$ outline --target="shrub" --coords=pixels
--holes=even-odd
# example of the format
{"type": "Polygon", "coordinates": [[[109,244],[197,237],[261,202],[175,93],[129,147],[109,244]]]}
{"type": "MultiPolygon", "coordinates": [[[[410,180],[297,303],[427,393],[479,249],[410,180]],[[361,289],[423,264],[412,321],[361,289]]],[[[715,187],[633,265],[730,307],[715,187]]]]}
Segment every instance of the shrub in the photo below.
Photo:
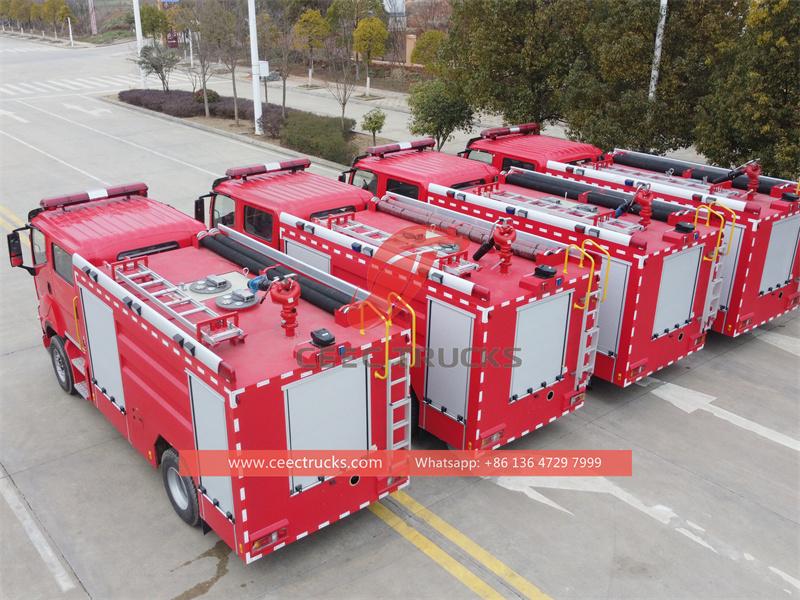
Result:
{"type": "MultiPolygon", "coordinates": [[[[294,112],[288,115],[280,136],[282,145],[301,152],[343,164],[350,163],[357,150],[342,132],[341,122],[340,118],[325,117],[303,112],[294,112]]],[[[347,119],[346,124],[349,130],[356,124],[352,119],[347,119]]]]}
{"type": "MultiPolygon", "coordinates": [[[[209,103],[219,102],[221,96],[215,91],[211,89],[206,89],[206,95],[209,103]]],[[[199,89],[194,93],[194,97],[195,101],[202,104],[204,101],[203,94],[203,90],[199,89]]]]}
{"type": "MultiPolygon", "coordinates": [[[[282,115],[281,107],[273,104],[267,104],[262,107],[261,125],[266,135],[273,138],[277,138],[280,136],[281,130],[284,127],[286,120],[282,115]]],[[[287,109],[287,113],[292,112],[287,109]]]]}

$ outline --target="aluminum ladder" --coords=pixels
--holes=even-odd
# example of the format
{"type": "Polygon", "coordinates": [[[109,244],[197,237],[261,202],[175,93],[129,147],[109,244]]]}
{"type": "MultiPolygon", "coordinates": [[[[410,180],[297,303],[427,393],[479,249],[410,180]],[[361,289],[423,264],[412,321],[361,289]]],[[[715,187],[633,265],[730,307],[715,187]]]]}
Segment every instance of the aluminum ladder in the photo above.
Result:
{"type": "Polygon", "coordinates": [[[344,222],[331,222],[331,229],[362,241],[368,243],[379,245],[386,241],[390,236],[387,232],[352,219],[344,222]]]}
{"type": "Polygon", "coordinates": [[[702,331],[706,331],[710,329],[714,322],[718,311],[720,307],[720,300],[723,282],[721,271],[721,261],[717,260],[713,267],[712,279],[709,282],[709,288],[706,299],[704,311],[700,322],[702,331]]]}
{"type": "Polygon", "coordinates": [[[231,315],[221,315],[188,295],[184,291],[156,273],[148,267],[145,257],[112,265],[114,279],[125,283],[143,297],[180,323],[192,333],[197,332],[204,342],[212,346],[227,340],[244,338],[244,331],[228,319],[231,315]],[[188,316],[204,317],[200,320],[222,319],[226,321],[225,326],[215,330],[198,328],[198,322],[189,320],[188,316]]]}
{"type": "Polygon", "coordinates": [[[388,361],[386,384],[387,404],[387,450],[409,450],[411,446],[411,403],[409,377],[409,362],[407,353],[388,361]],[[403,375],[393,379],[393,366],[403,363],[403,375]],[[392,401],[392,392],[402,384],[402,398],[392,401]],[[395,433],[401,429],[404,433],[400,441],[395,442],[395,433]],[[403,408],[403,416],[397,421],[395,412],[403,408]]]}
{"type": "Polygon", "coordinates": [[[575,382],[576,390],[580,388],[584,383],[584,376],[588,373],[590,376],[594,369],[597,345],[599,337],[598,317],[600,288],[599,287],[590,293],[587,307],[584,310],[582,325],[582,332],[578,355],[578,363],[575,373],[575,382]],[[593,326],[587,330],[586,327],[590,319],[593,319],[593,326]]]}

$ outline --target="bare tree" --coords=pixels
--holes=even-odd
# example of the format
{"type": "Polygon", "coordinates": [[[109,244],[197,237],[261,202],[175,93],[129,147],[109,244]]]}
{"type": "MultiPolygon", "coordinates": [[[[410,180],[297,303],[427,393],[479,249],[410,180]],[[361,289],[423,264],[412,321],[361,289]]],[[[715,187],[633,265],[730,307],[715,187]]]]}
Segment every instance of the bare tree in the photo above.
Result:
{"type": "Polygon", "coordinates": [[[270,17],[258,23],[264,32],[259,31],[259,36],[268,37],[270,41],[270,56],[275,63],[276,69],[282,80],[282,117],[286,118],[286,82],[289,76],[294,57],[293,50],[294,46],[293,23],[290,10],[290,3],[285,0],[275,0],[269,3],[270,17]]]}
{"type": "Polygon", "coordinates": [[[357,78],[355,67],[355,63],[352,59],[352,35],[332,35],[326,42],[326,49],[333,81],[326,82],[327,88],[341,107],[341,120],[343,131],[345,128],[345,116],[346,106],[355,89],[357,78]]]}
{"type": "Polygon", "coordinates": [[[231,2],[224,6],[216,0],[206,0],[209,4],[209,10],[213,15],[206,28],[206,34],[208,41],[212,43],[219,55],[221,61],[227,68],[231,76],[232,87],[234,102],[234,118],[236,125],[239,125],[238,102],[238,95],[236,85],[236,70],[243,57],[246,39],[241,33],[245,28],[245,20],[241,11],[242,3],[237,1],[231,2]]]}
{"type": "Polygon", "coordinates": [[[216,0],[183,0],[174,10],[173,17],[178,28],[188,31],[192,39],[193,53],[196,63],[195,72],[203,93],[204,108],[206,117],[210,116],[207,84],[211,74],[211,65],[213,57],[213,47],[209,42],[210,36],[208,36],[209,22],[213,20],[215,11],[212,5],[216,0]]]}

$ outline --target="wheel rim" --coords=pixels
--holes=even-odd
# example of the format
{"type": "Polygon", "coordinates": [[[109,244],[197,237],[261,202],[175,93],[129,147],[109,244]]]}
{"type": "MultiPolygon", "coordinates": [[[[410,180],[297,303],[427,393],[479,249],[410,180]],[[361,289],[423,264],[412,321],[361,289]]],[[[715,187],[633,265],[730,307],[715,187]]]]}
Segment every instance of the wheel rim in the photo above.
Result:
{"type": "Polygon", "coordinates": [[[167,477],[168,489],[173,500],[180,510],[186,510],[189,505],[189,497],[185,482],[176,469],[172,466],[168,468],[167,477]]]}
{"type": "Polygon", "coordinates": [[[61,382],[66,382],[66,374],[67,374],[65,361],[61,353],[56,349],[53,353],[53,363],[57,378],[61,382]]]}

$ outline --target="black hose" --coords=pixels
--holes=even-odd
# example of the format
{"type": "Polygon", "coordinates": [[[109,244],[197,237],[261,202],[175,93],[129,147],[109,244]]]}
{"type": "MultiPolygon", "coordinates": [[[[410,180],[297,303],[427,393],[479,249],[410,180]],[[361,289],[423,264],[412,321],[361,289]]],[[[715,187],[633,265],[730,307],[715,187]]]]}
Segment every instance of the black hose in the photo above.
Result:
{"type": "MultiPolygon", "coordinates": [[[[587,203],[616,210],[620,208],[635,215],[640,214],[641,206],[632,202],[636,195],[632,193],[609,190],[598,191],[597,187],[584,183],[538,173],[512,173],[505,178],[507,183],[534,190],[554,194],[574,200],[578,200],[580,195],[586,192],[587,203]]],[[[656,200],[652,204],[652,218],[656,220],[666,222],[671,213],[683,211],[687,208],[656,200]]]]}
{"type": "MultiPolygon", "coordinates": [[[[235,241],[223,236],[215,236],[217,240],[226,247],[254,260],[265,263],[263,268],[273,267],[282,277],[294,272],[289,268],[280,264],[266,256],[235,241]]],[[[297,280],[304,287],[308,287],[322,294],[343,305],[351,303],[353,299],[340,291],[302,275],[297,274],[297,280]]]]}
{"type": "MultiPolygon", "coordinates": [[[[289,269],[264,256],[220,235],[206,235],[200,240],[200,244],[208,249],[255,274],[267,269],[267,273],[270,278],[283,277],[294,272],[289,269]],[[255,258],[260,257],[260,261],[255,258]]],[[[338,291],[297,273],[296,279],[301,287],[301,297],[312,304],[332,314],[340,307],[351,303],[353,299],[338,291]]]]}
{"type": "MultiPolygon", "coordinates": [[[[664,173],[671,171],[678,174],[682,174],[688,170],[692,179],[717,183],[728,180],[733,171],[724,168],[707,165],[697,165],[685,161],[663,157],[624,152],[614,156],[614,163],[664,173]]],[[[786,180],[765,176],[759,176],[758,193],[769,194],[774,186],[787,184],[786,180]]],[[[749,178],[744,174],[733,177],[733,188],[748,190],[749,178]]]]}

